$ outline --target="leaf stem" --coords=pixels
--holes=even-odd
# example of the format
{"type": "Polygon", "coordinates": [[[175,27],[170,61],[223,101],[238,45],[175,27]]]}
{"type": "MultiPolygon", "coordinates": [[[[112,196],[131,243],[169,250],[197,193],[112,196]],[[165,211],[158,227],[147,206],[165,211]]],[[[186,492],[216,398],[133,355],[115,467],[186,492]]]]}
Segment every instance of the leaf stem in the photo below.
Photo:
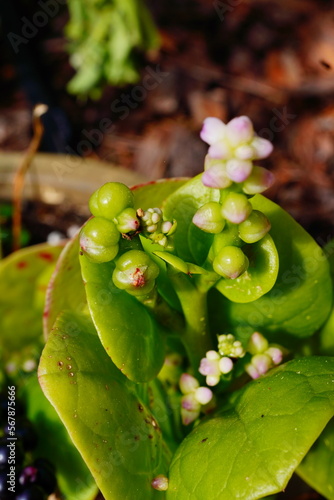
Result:
{"type": "Polygon", "coordinates": [[[207,294],[200,291],[197,287],[194,279],[181,273],[171,273],[170,277],[181,304],[186,323],[183,333],[181,337],[183,341],[189,357],[193,370],[197,374],[201,358],[203,358],[208,350],[212,349],[213,345],[210,336],[208,324],[207,299],[207,294]]]}

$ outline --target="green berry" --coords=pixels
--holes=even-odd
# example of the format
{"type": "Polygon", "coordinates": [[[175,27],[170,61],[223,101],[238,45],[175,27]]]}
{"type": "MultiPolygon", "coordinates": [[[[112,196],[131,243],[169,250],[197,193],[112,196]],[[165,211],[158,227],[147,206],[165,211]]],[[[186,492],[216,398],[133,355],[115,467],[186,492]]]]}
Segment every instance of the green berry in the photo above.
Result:
{"type": "Polygon", "coordinates": [[[132,208],[134,205],[134,197],[132,191],[124,184],[117,182],[109,182],[100,187],[97,191],[94,192],[89,201],[89,207],[92,214],[96,216],[112,220],[120,214],[124,210],[127,208],[132,208]]]}
{"type": "Polygon", "coordinates": [[[237,247],[233,246],[227,246],[222,248],[218,254],[215,258],[213,262],[213,267],[215,272],[225,278],[235,279],[245,272],[247,270],[249,263],[248,259],[241,249],[237,247]]]}
{"type": "Polygon", "coordinates": [[[248,219],[241,223],[238,227],[239,231],[239,235],[242,240],[247,243],[254,243],[262,239],[268,232],[271,228],[271,224],[268,218],[261,212],[257,210],[253,210],[251,214],[248,219]]]}
{"type": "Polygon", "coordinates": [[[145,252],[138,250],[130,250],[122,255],[116,262],[116,267],[113,273],[112,279],[116,287],[124,290],[133,295],[146,295],[155,287],[155,279],[159,273],[159,269],[157,265],[145,252]]]}
{"type": "Polygon", "coordinates": [[[242,222],[248,218],[252,211],[252,206],[247,197],[243,194],[230,192],[226,197],[222,205],[221,213],[223,217],[233,224],[238,224],[242,222]]]}
{"type": "Polygon", "coordinates": [[[99,263],[107,262],[113,260],[117,255],[119,248],[118,243],[120,236],[120,234],[115,225],[112,221],[100,217],[96,217],[89,220],[81,230],[80,235],[80,246],[83,253],[93,261],[99,263]]]}
{"type": "Polygon", "coordinates": [[[201,207],[195,214],[192,221],[195,225],[207,233],[211,233],[215,234],[220,233],[223,229],[225,225],[225,221],[221,214],[221,205],[216,202],[208,202],[201,207]]]}
{"type": "Polygon", "coordinates": [[[117,217],[116,227],[120,233],[127,233],[129,232],[138,230],[140,226],[140,224],[136,214],[136,210],[133,208],[127,208],[121,212],[117,217]]]}

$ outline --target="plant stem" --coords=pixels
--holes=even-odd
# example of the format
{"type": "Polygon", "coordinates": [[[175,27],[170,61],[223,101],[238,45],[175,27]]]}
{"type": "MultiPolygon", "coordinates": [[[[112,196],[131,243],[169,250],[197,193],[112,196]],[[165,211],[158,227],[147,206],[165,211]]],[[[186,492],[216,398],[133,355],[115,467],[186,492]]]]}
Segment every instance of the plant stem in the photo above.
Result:
{"type": "Polygon", "coordinates": [[[207,351],[213,348],[208,326],[207,299],[207,294],[202,292],[198,289],[194,280],[188,276],[180,273],[174,274],[171,273],[170,278],[173,284],[175,290],[180,300],[186,324],[183,334],[181,337],[183,341],[189,357],[194,373],[198,373],[200,361],[205,355],[207,351]]]}

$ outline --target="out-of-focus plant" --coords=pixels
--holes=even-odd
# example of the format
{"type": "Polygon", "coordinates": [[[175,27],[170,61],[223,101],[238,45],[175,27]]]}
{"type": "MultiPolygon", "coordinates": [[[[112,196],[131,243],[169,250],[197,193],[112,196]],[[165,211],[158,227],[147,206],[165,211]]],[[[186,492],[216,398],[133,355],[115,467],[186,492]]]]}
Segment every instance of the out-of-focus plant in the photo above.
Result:
{"type": "Polygon", "coordinates": [[[66,33],[69,39],[70,62],[76,70],[76,74],[69,83],[68,89],[71,93],[96,98],[100,97],[103,87],[107,84],[122,85],[136,82],[139,78],[138,67],[138,53],[156,49],[159,45],[159,38],[156,28],[149,12],[143,0],[68,0],[70,18],[66,28],[66,33]]]}

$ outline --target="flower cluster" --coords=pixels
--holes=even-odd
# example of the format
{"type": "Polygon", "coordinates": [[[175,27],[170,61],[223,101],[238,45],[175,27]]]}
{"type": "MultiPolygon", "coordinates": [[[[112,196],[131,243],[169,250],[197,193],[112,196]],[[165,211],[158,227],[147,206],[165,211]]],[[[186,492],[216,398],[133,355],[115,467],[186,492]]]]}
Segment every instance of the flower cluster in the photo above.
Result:
{"type": "Polygon", "coordinates": [[[240,341],[235,339],[235,337],[231,334],[218,336],[218,351],[211,350],[206,353],[206,357],[201,360],[199,371],[201,374],[206,376],[206,382],[208,386],[214,386],[218,384],[221,378],[221,375],[225,375],[231,372],[234,366],[233,359],[241,358],[245,356],[245,351],[240,341]]]}
{"type": "Polygon", "coordinates": [[[209,153],[206,158],[205,171],[202,176],[202,182],[208,187],[221,189],[220,201],[209,202],[200,207],[194,215],[192,221],[199,228],[204,231],[215,235],[212,254],[212,266],[214,271],[223,278],[236,279],[248,270],[249,263],[248,259],[242,248],[246,244],[252,244],[261,240],[271,230],[271,223],[264,213],[254,209],[249,199],[251,195],[262,192],[273,183],[273,175],[263,167],[253,166],[253,160],[266,157],[273,148],[270,142],[255,136],[252,124],[249,118],[242,116],[232,120],[226,125],[216,118],[206,118],[201,134],[202,139],[210,144],[209,153]]]}
{"type": "Polygon", "coordinates": [[[274,366],[280,364],[283,358],[283,351],[281,347],[269,344],[266,338],[258,332],[254,332],[250,339],[247,350],[252,354],[251,361],[244,368],[251,378],[256,379],[263,375],[274,366]]]}
{"type": "Polygon", "coordinates": [[[222,189],[230,186],[233,182],[238,183],[242,183],[242,190],[248,194],[253,194],[262,192],[272,184],[273,180],[273,175],[266,169],[253,165],[254,160],[266,158],[272,152],[273,146],[268,140],[259,137],[255,134],[252,123],[248,117],[244,116],[240,116],[225,124],[217,118],[210,117],[204,120],[204,124],[200,135],[203,141],[210,145],[205,163],[205,171],[202,177],[203,184],[209,187],[222,189]]]}
{"type": "Polygon", "coordinates": [[[210,403],[213,397],[212,391],[206,387],[200,387],[198,380],[191,375],[186,373],[181,376],[179,384],[183,395],[181,399],[181,417],[184,425],[188,425],[194,421],[199,417],[202,407],[210,403]]]}
{"type": "Polygon", "coordinates": [[[175,232],[176,228],[176,221],[163,220],[163,214],[161,208],[150,208],[145,211],[141,209],[137,209],[137,215],[140,221],[140,225],[143,232],[145,236],[146,236],[154,242],[169,250],[173,249],[172,248],[172,243],[169,237],[175,232]]]}

